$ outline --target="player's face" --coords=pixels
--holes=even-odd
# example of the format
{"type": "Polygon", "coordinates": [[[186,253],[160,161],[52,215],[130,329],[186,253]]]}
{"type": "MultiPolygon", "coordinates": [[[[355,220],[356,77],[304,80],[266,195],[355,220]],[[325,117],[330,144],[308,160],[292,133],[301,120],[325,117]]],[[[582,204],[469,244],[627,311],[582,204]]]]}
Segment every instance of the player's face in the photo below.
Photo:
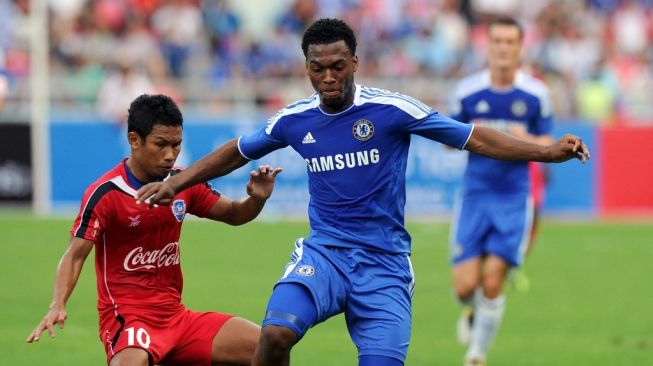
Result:
{"type": "Polygon", "coordinates": [[[129,139],[131,147],[131,156],[134,173],[139,179],[149,182],[163,179],[168,175],[176,160],[180,152],[182,137],[182,126],[168,126],[155,124],[150,134],[144,140],[134,132],[129,132],[129,139]]]}
{"type": "Polygon", "coordinates": [[[332,113],[338,112],[343,110],[350,106],[353,102],[355,89],[354,84],[354,74],[357,68],[358,59],[356,55],[352,55],[345,42],[341,40],[330,44],[312,44],[308,46],[306,60],[307,74],[315,91],[319,94],[321,102],[321,107],[325,112],[332,113]]]}
{"type": "Polygon", "coordinates": [[[489,63],[490,69],[500,69],[509,70],[518,68],[520,62],[522,41],[520,32],[518,27],[510,25],[497,24],[490,26],[489,33],[489,63]]]}

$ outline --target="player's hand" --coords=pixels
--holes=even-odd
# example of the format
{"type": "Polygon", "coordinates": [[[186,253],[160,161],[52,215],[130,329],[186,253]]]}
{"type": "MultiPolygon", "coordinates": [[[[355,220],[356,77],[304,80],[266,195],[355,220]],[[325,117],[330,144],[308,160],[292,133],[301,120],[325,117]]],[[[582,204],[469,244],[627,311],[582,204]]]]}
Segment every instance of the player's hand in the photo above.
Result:
{"type": "Polygon", "coordinates": [[[275,177],[284,169],[280,168],[273,168],[268,165],[262,165],[257,170],[250,172],[250,179],[247,185],[247,194],[252,197],[261,200],[267,200],[271,195],[274,187],[275,177]]]}
{"type": "Polygon", "coordinates": [[[62,308],[51,308],[31,334],[27,337],[26,342],[31,343],[39,340],[41,333],[47,330],[51,338],[55,338],[54,324],[58,325],[60,329],[64,329],[64,323],[67,318],[67,312],[62,308]]]}
{"type": "Polygon", "coordinates": [[[151,208],[158,204],[159,205],[169,205],[176,194],[176,190],[169,181],[165,181],[161,182],[153,182],[145,185],[137,192],[136,199],[138,205],[143,202],[147,203],[149,208],[151,208]]]}
{"type": "Polygon", "coordinates": [[[590,158],[590,151],[580,137],[567,134],[562,137],[556,142],[550,146],[552,162],[563,162],[575,158],[584,163],[590,158]]]}

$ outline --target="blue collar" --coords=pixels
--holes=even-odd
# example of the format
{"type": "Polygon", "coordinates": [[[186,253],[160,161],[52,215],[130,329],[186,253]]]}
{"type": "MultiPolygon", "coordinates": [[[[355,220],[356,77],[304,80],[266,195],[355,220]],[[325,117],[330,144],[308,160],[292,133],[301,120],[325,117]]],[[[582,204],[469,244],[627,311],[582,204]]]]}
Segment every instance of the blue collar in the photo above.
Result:
{"type": "Polygon", "coordinates": [[[126,159],[124,163],[124,166],[128,182],[129,185],[133,188],[137,190],[141,188],[141,187],[146,184],[137,179],[126,163],[126,159]]]}

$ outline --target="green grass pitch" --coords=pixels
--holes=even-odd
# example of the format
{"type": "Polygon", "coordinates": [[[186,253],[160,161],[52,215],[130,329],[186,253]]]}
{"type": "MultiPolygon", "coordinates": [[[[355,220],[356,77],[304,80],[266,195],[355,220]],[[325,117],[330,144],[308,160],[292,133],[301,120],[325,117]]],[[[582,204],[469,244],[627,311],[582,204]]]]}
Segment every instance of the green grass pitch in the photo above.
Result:
{"type": "MultiPolygon", "coordinates": [[[[570,223],[544,221],[538,243],[526,266],[531,282],[531,290],[526,294],[509,291],[504,322],[488,359],[489,365],[532,366],[572,366],[623,365],[653,366],[653,284],[653,224],[605,222],[570,223]]],[[[5,215],[0,217],[0,231],[4,236],[1,276],[2,281],[0,321],[0,365],[103,365],[106,359],[98,338],[94,265],[90,256],[77,287],[67,307],[69,317],[64,330],[57,330],[57,337],[51,340],[45,332],[37,344],[25,344],[25,339],[45,313],[50,300],[54,272],[58,261],[66,246],[71,220],[43,220],[5,215]]],[[[239,227],[202,221],[188,221],[184,227],[182,237],[182,264],[185,277],[184,303],[192,309],[231,312],[260,323],[272,285],[281,273],[292,249],[294,239],[307,233],[307,224],[302,222],[257,222],[239,227]]],[[[435,365],[452,366],[461,365],[464,349],[455,342],[454,331],[459,309],[453,298],[447,252],[448,225],[444,223],[411,222],[408,226],[413,238],[413,263],[416,275],[412,340],[406,365],[426,366],[435,365]]],[[[293,365],[337,366],[356,365],[356,353],[347,333],[343,317],[339,316],[317,326],[294,348],[291,361],[293,365]]]]}

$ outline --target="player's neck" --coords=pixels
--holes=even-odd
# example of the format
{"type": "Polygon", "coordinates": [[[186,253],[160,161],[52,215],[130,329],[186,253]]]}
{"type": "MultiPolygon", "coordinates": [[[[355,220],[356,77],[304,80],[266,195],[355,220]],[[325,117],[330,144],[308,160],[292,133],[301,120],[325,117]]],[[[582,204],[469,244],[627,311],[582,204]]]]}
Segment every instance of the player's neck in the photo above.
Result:
{"type": "Polygon", "coordinates": [[[136,178],[141,184],[146,184],[152,181],[152,179],[146,174],[144,172],[131,156],[130,158],[128,158],[126,162],[126,166],[129,170],[135,179],[136,178]]]}
{"type": "Polygon", "coordinates": [[[511,68],[509,69],[495,69],[491,71],[490,75],[490,79],[492,87],[496,89],[502,89],[511,88],[514,83],[517,70],[511,68]]]}

